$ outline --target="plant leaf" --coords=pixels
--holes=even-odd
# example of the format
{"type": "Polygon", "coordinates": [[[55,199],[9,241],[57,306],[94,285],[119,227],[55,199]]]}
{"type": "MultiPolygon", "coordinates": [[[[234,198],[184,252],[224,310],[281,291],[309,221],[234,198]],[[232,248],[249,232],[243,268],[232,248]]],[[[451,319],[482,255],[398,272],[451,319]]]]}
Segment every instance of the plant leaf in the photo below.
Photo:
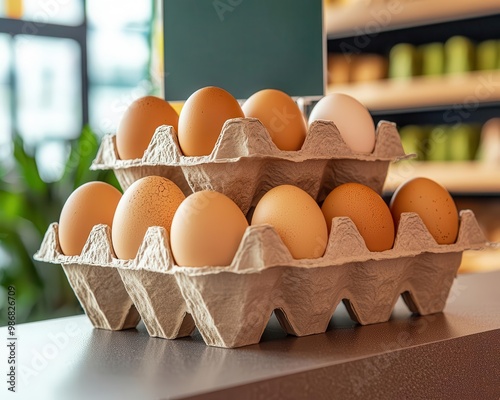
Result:
{"type": "Polygon", "coordinates": [[[70,155],[66,164],[62,180],[72,182],[72,188],[75,189],[85,183],[96,179],[97,175],[97,171],[91,171],[90,168],[91,164],[97,153],[99,144],[98,138],[88,126],[85,126],[82,131],[80,136],[77,140],[72,142],[70,155]]]}
{"type": "Polygon", "coordinates": [[[25,211],[25,198],[21,194],[0,189],[0,217],[4,222],[9,221],[13,221],[19,217],[24,215],[25,211]]]}
{"type": "Polygon", "coordinates": [[[17,162],[17,167],[28,187],[35,192],[41,194],[45,194],[47,191],[47,184],[41,179],[35,159],[25,151],[23,139],[18,135],[14,135],[14,156],[17,162]]]}

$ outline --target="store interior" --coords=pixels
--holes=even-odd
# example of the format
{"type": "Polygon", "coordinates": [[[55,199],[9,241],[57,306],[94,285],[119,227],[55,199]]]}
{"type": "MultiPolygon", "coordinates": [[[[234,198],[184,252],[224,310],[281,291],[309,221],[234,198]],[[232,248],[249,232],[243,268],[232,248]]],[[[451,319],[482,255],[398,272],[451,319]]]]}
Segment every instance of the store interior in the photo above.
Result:
{"type": "MultiPolygon", "coordinates": [[[[65,200],[73,190],[88,181],[102,180],[118,186],[112,171],[89,171],[103,136],[115,132],[124,111],[133,100],[146,95],[163,96],[163,38],[160,1],[76,0],[66,1],[0,0],[0,292],[13,282],[18,286],[18,322],[38,320],[81,313],[81,309],[61,269],[34,261],[34,256],[50,223],[57,220],[65,200]]],[[[450,191],[459,209],[472,209],[488,240],[500,243],[500,9],[496,0],[478,0],[474,2],[393,0],[324,0],[324,27],[326,35],[326,94],[337,92],[352,95],[368,108],[376,123],[383,120],[397,123],[405,153],[415,153],[417,158],[391,165],[382,196],[388,201],[397,186],[411,177],[424,176],[440,182],[450,191]]],[[[459,273],[480,273],[500,268],[500,250],[494,247],[478,252],[465,252],[459,273]]],[[[183,103],[175,103],[175,109],[180,112],[183,103]]]]}
{"type": "MultiPolygon", "coordinates": [[[[416,159],[392,165],[386,182],[385,191],[388,197],[400,183],[412,177],[421,176],[432,178],[443,184],[453,195],[459,209],[469,208],[473,210],[490,240],[500,241],[500,118],[500,85],[500,16],[495,2],[486,0],[468,4],[445,1],[434,3],[430,1],[327,1],[325,8],[325,25],[328,47],[328,91],[350,94],[368,107],[375,119],[397,122],[405,152],[418,154],[416,159]]],[[[460,272],[477,272],[500,268],[499,251],[493,250],[465,253],[460,272]]]]}

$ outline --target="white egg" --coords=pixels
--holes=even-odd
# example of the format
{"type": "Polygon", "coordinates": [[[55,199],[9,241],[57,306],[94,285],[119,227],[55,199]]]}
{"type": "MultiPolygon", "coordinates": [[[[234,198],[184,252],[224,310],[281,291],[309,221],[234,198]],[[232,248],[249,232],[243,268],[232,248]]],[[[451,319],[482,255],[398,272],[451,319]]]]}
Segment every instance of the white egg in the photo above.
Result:
{"type": "Polygon", "coordinates": [[[334,93],[324,97],[316,104],[309,117],[309,125],[316,120],[328,120],[334,122],[339,130],[342,137],[351,150],[356,153],[368,154],[373,151],[375,144],[375,126],[372,118],[365,106],[351,96],[339,93],[334,93]]]}

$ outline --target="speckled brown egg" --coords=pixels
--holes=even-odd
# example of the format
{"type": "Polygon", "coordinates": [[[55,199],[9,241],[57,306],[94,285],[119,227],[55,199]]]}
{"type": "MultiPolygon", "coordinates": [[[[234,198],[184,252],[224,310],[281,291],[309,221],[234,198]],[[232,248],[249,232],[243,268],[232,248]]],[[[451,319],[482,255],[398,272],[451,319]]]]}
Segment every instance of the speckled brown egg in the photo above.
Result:
{"type": "Polygon", "coordinates": [[[450,244],[455,243],[458,234],[459,224],[458,212],[453,199],[447,190],[441,185],[434,181],[427,178],[415,178],[406,182],[399,186],[392,197],[390,205],[392,214],[397,228],[402,212],[413,212],[418,214],[438,244],[450,244]]]}
{"type": "Polygon", "coordinates": [[[333,217],[349,217],[353,222],[364,240],[368,250],[375,252],[388,250],[392,248],[395,237],[394,226],[390,210],[382,198],[373,190],[367,186],[357,183],[346,183],[332,190],[325,200],[322,206],[322,210],[330,231],[333,217]]]}
{"type": "Polygon", "coordinates": [[[89,182],[77,188],[67,199],[62,209],[59,221],[59,241],[62,253],[69,256],[80,255],[92,229],[95,225],[102,224],[112,227],[113,220],[116,208],[122,196],[121,192],[114,187],[104,182],[89,182]]]}
{"type": "Polygon", "coordinates": [[[201,156],[211,154],[225,122],[230,119],[244,117],[243,113],[239,104],[235,98],[229,93],[223,89],[216,87],[205,87],[195,92],[188,98],[183,107],[180,114],[178,136],[180,148],[185,156],[201,156]]]}
{"type": "Polygon", "coordinates": [[[150,176],[138,180],[127,189],[119,203],[113,221],[112,239],[114,250],[119,259],[134,259],[149,227],[157,226],[164,227],[169,234],[174,215],[181,202],[186,198],[177,185],[165,178],[157,176],[150,176]]]}
{"type": "Polygon", "coordinates": [[[131,159],[142,158],[157,128],[162,125],[172,125],[177,132],[178,126],[178,115],[171,105],[166,101],[160,98],[152,96],[146,96],[136,100],[128,107],[121,120],[116,133],[116,147],[119,158],[124,160],[131,159]]]}
{"type": "Polygon", "coordinates": [[[269,224],[273,226],[290,252],[294,259],[313,259],[323,256],[327,243],[327,226],[321,210],[313,198],[306,191],[291,185],[281,185],[270,190],[260,199],[254,211],[251,224],[269,224]]]}
{"type": "Polygon", "coordinates": [[[174,216],[172,224],[170,240],[172,252],[175,260],[178,265],[194,267],[213,266],[225,266],[230,265],[237,251],[248,224],[244,214],[232,200],[223,194],[213,191],[201,191],[190,195],[182,202],[174,216]]]}

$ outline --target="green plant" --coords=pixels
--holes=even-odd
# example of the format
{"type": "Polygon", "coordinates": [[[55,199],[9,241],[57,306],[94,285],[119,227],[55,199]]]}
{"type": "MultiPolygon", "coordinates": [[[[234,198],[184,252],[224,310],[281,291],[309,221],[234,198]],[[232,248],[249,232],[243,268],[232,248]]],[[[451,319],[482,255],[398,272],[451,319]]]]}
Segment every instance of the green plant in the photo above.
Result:
{"type": "Polygon", "coordinates": [[[85,182],[98,180],[108,182],[119,188],[119,185],[112,171],[90,171],[90,166],[98,151],[98,137],[86,126],[78,138],[70,143],[71,150],[61,179],[57,182],[47,183],[41,179],[35,159],[36,148],[27,148],[20,136],[16,136],[13,141],[14,163],[9,167],[0,165],[0,326],[6,324],[6,302],[7,298],[6,289],[10,284],[16,286],[16,317],[18,323],[81,313],[80,307],[68,283],[61,267],[37,262],[33,260],[33,255],[37,250],[50,223],[58,220],[61,209],[70,193],[85,182]]]}

